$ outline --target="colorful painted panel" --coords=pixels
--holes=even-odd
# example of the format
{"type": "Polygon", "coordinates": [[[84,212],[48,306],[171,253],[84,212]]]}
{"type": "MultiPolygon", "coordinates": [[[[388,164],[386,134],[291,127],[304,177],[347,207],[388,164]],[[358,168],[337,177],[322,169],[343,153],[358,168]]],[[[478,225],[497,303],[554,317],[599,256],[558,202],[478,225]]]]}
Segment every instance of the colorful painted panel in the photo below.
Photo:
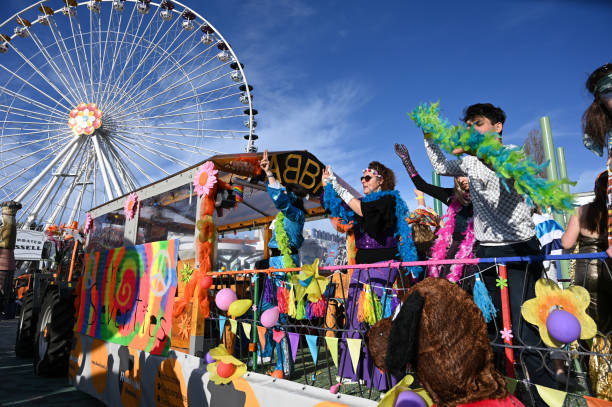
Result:
{"type": "Polygon", "coordinates": [[[89,253],[86,256],[78,318],[74,331],[93,337],[159,355],[166,355],[170,346],[173,304],[177,285],[177,274],[178,240],[170,240],[89,253]]]}

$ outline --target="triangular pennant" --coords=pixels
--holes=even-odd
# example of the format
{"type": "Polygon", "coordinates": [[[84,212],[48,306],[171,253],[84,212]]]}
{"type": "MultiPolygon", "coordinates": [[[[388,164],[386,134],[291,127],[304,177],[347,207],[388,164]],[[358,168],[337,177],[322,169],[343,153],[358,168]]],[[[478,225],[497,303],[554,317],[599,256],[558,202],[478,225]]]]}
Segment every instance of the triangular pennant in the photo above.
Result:
{"type": "Polygon", "coordinates": [[[295,362],[298,348],[299,344],[299,335],[300,334],[296,333],[289,332],[288,335],[291,348],[292,356],[293,361],[295,362]]]}
{"type": "Polygon", "coordinates": [[[563,406],[567,393],[559,390],[554,389],[539,385],[535,385],[541,398],[551,407],[556,407],[563,406]]]}
{"type": "Polygon", "coordinates": [[[274,341],[280,344],[281,341],[285,335],[285,332],[281,330],[275,330],[274,328],[273,333],[273,337],[274,341]]]}
{"type": "Polygon", "coordinates": [[[251,324],[244,322],[242,322],[242,327],[245,335],[250,341],[251,337],[251,324]]]}
{"type": "Polygon", "coordinates": [[[327,346],[329,350],[335,366],[338,367],[338,338],[332,337],[325,337],[325,339],[327,346]]]}
{"type": "Polygon", "coordinates": [[[219,326],[220,338],[224,337],[223,336],[224,329],[226,322],[226,317],[221,315],[219,317],[219,326]]]}
{"type": "Polygon", "coordinates": [[[517,386],[518,381],[515,379],[507,377],[505,377],[507,385],[507,389],[510,394],[514,394],[517,386]]]}
{"type": "Polygon", "coordinates": [[[231,333],[236,334],[237,330],[237,321],[234,319],[229,319],[231,333]]]}
{"type": "Polygon", "coordinates": [[[583,396],[586,401],[588,407],[612,407],[612,402],[588,396],[583,396]]]}
{"type": "Polygon", "coordinates": [[[265,327],[261,326],[258,325],[257,327],[258,337],[261,345],[261,349],[263,350],[265,349],[266,341],[265,335],[267,330],[265,327]]]}
{"type": "Polygon", "coordinates": [[[318,350],[317,343],[318,336],[314,335],[305,335],[306,340],[315,365],[316,366],[318,354],[318,350]]]}
{"type": "Polygon", "coordinates": [[[361,347],[362,339],[357,339],[347,338],[346,340],[353,367],[353,371],[357,374],[357,368],[360,356],[361,351],[361,347]]]}

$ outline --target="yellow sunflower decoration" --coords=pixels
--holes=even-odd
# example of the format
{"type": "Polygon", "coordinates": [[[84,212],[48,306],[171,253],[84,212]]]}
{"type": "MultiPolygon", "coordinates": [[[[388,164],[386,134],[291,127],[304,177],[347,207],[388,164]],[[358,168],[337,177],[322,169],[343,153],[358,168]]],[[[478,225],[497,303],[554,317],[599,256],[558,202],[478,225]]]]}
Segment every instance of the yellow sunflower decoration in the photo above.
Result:
{"type": "Polygon", "coordinates": [[[207,365],[207,371],[209,372],[210,378],[215,384],[227,384],[241,377],[246,373],[247,369],[246,365],[231,355],[223,345],[220,345],[209,351],[210,356],[216,361],[207,365]]]}
{"type": "Polygon", "coordinates": [[[307,264],[302,266],[302,269],[299,274],[293,275],[292,282],[295,292],[295,297],[296,301],[300,301],[306,294],[309,301],[314,303],[322,299],[324,293],[329,281],[326,277],[319,275],[318,271],[319,259],[316,259],[314,263],[309,265],[307,264]]]}
{"type": "Polygon", "coordinates": [[[563,290],[553,281],[548,279],[540,279],[536,282],[535,289],[536,297],[525,302],[522,307],[522,316],[530,323],[538,326],[540,335],[544,343],[551,347],[557,347],[564,343],[568,343],[579,338],[585,340],[595,336],[597,328],[593,319],[587,315],[586,310],[590,302],[590,296],[587,290],[580,286],[572,286],[567,289],[563,290]]]}

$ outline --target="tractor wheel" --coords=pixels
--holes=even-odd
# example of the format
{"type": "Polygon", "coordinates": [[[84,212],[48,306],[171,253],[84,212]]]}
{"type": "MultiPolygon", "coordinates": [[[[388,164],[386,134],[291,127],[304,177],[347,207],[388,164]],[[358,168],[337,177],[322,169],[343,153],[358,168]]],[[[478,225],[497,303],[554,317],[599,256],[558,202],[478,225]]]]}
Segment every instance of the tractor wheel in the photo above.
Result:
{"type": "Polygon", "coordinates": [[[68,370],[69,358],[74,332],[73,333],[74,319],[74,306],[71,300],[61,298],[58,290],[52,288],[47,294],[43,302],[40,312],[36,333],[34,351],[34,364],[36,374],[43,376],[66,376],[68,370]]]}
{"type": "Polygon", "coordinates": [[[20,319],[17,332],[15,346],[15,352],[18,357],[32,357],[34,350],[35,333],[37,319],[34,313],[34,294],[33,290],[27,290],[22,298],[22,302],[20,315],[20,319]]]}

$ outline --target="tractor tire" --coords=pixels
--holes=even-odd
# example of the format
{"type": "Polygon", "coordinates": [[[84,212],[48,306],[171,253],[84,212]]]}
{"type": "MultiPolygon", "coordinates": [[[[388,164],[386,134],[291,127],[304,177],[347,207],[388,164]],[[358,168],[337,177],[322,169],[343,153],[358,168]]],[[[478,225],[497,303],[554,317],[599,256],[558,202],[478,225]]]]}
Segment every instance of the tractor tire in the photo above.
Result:
{"type": "Polygon", "coordinates": [[[36,374],[42,376],[67,376],[70,352],[73,338],[74,314],[75,312],[73,302],[68,299],[61,299],[58,289],[52,289],[47,292],[41,308],[37,326],[34,350],[34,365],[36,374]]]}
{"type": "Polygon", "coordinates": [[[22,298],[22,302],[20,314],[20,319],[16,335],[15,352],[18,357],[28,358],[33,356],[34,352],[35,332],[37,324],[37,315],[34,314],[34,294],[33,290],[27,290],[22,298]]]}

